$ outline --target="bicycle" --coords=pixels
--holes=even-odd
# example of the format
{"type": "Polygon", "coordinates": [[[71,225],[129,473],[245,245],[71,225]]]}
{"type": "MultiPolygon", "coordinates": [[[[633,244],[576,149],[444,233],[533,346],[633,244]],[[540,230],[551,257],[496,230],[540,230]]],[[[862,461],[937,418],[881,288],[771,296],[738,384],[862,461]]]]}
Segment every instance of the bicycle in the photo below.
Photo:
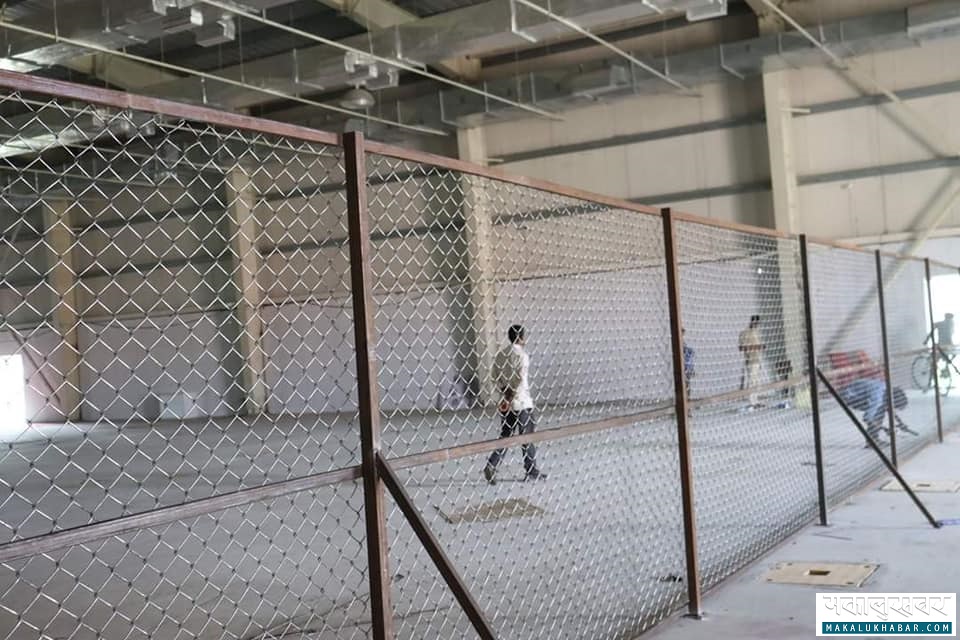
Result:
{"type": "Polygon", "coordinates": [[[918,355],[914,360],[911,368],[913,381],[917,389],[926,392],[934,388],[934,380],[936,375],[940,393],[947,396],[954,385],[954,377],[951,370],[960,375],[960,371],[954,361],[956,354],[946,352],[938,346],[936,350],[938,354],[937,360],[942,362],[942,368],[938,368],[934,363],[934,356],[926,354],[918,355]]]}

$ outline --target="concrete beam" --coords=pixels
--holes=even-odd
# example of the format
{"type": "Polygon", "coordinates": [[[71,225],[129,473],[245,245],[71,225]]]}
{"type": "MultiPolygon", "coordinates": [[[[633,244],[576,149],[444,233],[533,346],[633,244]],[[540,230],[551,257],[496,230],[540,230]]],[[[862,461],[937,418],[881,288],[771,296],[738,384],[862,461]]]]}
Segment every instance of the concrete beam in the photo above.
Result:
{"type": "MultiPolygon", "coordinates": [[[[496,292],[494,278],[493,227],[494,210],[485,189],[478,186],[475,177],[463,174],[460,179],[464,195],[463,210],[469,304],[466,309],[469,325],[467,332],[468,337],[466,352],[470,354],[469,371],[473,379],[472,386],[481,404],[490,404],[496,401],[497,395],[492,378],[493,365],[498,343],[496,320],[496,292]]],[[[482,128],[459,129],[457,133],[459,155],[461,159],[480,164],[486,165],[487,157],[485,136],[482,128]]]]}
{"type": "Polygon", "coordinates": [[[47,281],[53,298],[51,314],[55,331],[59,334],[61,341],[59,347],[49,356],[62,381],[58,384],[54,383],[55,399],[59,401],[59,409],[66,420],[81,420],[82,392],[80,378],[81,355],[78,341],[79,318],[76,295],[77,277],[73,262],[73,247],[78,243],[71,224],[71,202],[64,200],[48,200],[43,203],[44,242],[48,250],[50,268],[47,274],[47,281]]]}
{"type": "MultiPolygon", "coordinates": [[[[758,30],[761,35],[785,31],[786,26],[786,22],[772,11],[760,0],[745,0],[747,4],[757,16],[758,30]]],[[[778,5],[784,4],[781,0],[778,5]]]]}
{"type": "MultiPolygon", "coordinates": [[[[418,16],[386,0],[319,0],[324,4],[342,13],[364,27],[369,31],[377,29],[383,29],[418,20],[418,16]]],[[[481,66],[479,59],[473,59],[462,57],[440,61],[433,65],[437,70],[449,77],[457,78],[469,81],[476,81],[479,77],[481,66]]]]}
{"type": "Polygon", "coordinates": [[[226,198],[230,230],[230,243],[233,262],[232,277],[237,294],[236,307],[240,353],[242,359],[240,375],[241,385],[245,395],[243,411],[249,416],[265,412],[267,407],[267,389],[264,379],[266,356],[262,348],[263,326],[260,309],[265,295],[257,280],[262,261],[256,244],[260,231],[254,212],[256,191],[248,172],[237,167],[226,175],[226,198]]]}

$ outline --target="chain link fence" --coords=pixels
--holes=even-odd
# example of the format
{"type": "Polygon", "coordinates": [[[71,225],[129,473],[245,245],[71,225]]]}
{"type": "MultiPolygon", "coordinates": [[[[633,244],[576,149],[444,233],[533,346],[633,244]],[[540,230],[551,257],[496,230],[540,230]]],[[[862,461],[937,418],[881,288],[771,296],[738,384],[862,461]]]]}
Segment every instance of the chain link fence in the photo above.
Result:
{"type": "Polygon", "coordinates": [[[891,382],[894,392],[905,404],[895,408],[895,436],[899,456],[908,455],[938,438],[937,401],[935,390],[930,386],[929,364],[931,360],[930,343],[925,341],[929,333],[928,302],[925,295],[926,287],[925,265],[923,260],[884,255],[880,257],[885,299],[890,301],[885,305],[891,382]]]}
{"type": "MultiPolygon", "coordinates": [[[[889,433],[885,431],[886,411],[882,332],[875,256],[873,252],[852,250],[839,247],[811,244],[809,255],[809,268],[817,365],[848,404],[856,411],[888,457],[891,453],[889,433]]],[[[840,501],[862,486],[865,478],[873,478],[883,472],[883,465],[848,419],[837,400],[825,392],[820,402],[825,481],[830,502],[840,501]]]]}
{"type": "MultiPolygon", "coordinates": [[[[942,425],[951,427],[960,420],[960,359],[956,359],[960,335],[954,331],[955,318],[960,318],[960,269],[946,264],[930,261],[930,303],[932,312],[931,332],[928,336],[937,344],[937,364],[934,371],[932,367],[924,367],[922,362],[916,362],[915,384],[922,386],[926,377],[925,393],[940,401],[942,416],[942,425]]],[[[931,318],[929,312],[926,318],[931,318]]],[[[931,356],[927,363],[933,360],[931,356]]]]}
{"type": "Polygon", "coordinates": [[[811,427],[801,266],[797,241],[772,235],[722,229],[695,222],[681,222],[676,226],[679,240],[680,290],[693,411],[690,419],[701,566],[705,587],[714,585],[755,558],[810,520],[817,506],[813,432],[811,427]]]}
{"type": "MultiPolygon", "coordinates": [[[[559,638],[633,638],[682,606],[699,612],[700,588],[713,586],[810,521],[817,511],[819,471],[832,501],[864,486],[882,467],[849,420],[822,395],[822,443],[814,436],[804,282],[810,283],[817,364],[837,383],[885,375],[875,254],[811,242],[806,282],[798,238],[656,210],[362,140],[105,91],[0,73],[6,91],[0,102],[0,407],[0,640],[49,638],[334,639],[452,637],[559,638]],[[503,388],[513,365],[525,370],[523,390],[505,398],[503,388]],[[399,480],[387,499],[377,475],[399,480]],[[668,284],[675,277],[680,315],[675,316],[668,284]],[[519,351],[509,343],[520,325],[525,342],[519,351]]],[[[892,383],[909,401],[897,414],[914,434],[895,432],[902,456],[937,438],[938,395],[915,382],[934,352],[922,342],[932,329],[924,262],[886,255],[881,261],[892,383]]],[[[947,313],[945,295],[960,272],[936,263],[931,282],[935,321],[947,313]]],[[[945,428],[960,420],[960,408],[944,383],[939,399],[945,428]]]]}

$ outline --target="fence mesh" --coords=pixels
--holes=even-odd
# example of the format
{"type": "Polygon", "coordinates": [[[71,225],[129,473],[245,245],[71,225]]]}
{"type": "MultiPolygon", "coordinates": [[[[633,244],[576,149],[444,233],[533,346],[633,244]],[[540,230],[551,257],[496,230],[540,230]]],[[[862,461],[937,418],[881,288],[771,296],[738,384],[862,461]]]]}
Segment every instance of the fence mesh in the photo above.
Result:
{"type": "MultiPolygon", "coordinates": [[[[2,194],[0,200],[0,340],[5,390],[24,390],[6,399],[0,456],[0,542],[24,540],[357,464],[359,442],[342,150],[337,147],[128,110],[117,110],[12,92],[0,99],[2,194]]],[[[339,637],[364,637],[368,630],[361,494],[353,483],[187,519],[3,564],[1,638],[251,638],[288,636],[289,625],[339,637]]]]}
{"type": "Polygon", "coordinates": [[[509,346],[508,329],[513,325],[524,326],[532,403],[536,408],[538,430],[628,414],[670,402],[672,386],[660,217],[623,210],[484,177],[372,154],[369,158],[369,203],[374,251],[373,270],[385,449],[396,456],[496,437],[500,429],[493,369],[498,354],[509,346]]]}
{"type": "MultiPolygon", "coordinates": [[[[479,475],[487,456],[472,456],[455,461],[421,467],[403,473],[405,485],[501,638],[543,638],[634,637],[685,602],[683,531],[678,482],[661,483],[658,478],[678,478],[675,425],[669,418],[638,422],[632,426],[549,442],[543,448],[543,462],[550,474],[546,482],[501,481],[490,487],[479,475]]],[[[404,522],[398,522],[391,557],[392,566],[405,577],[395,585],[399,638],[471,637],[466,622],[404,522]],[[454,608],[457,617],[437,616],[434,611],[443,606],[454,608]],[[403,615],[427,611],[428,615],[403,615]]]]}
{"type": "MultiPolygon", "coordinates": [[[[960,318],[960,270],[940,263],[931,263],[931,295],[933,311],[933,320],[937,325],[934,335],[939,347],[939,357],[935,374],[940,388],[944,430],[952,430],[960,426],[960,365],[960,359],[955,359],[958,352],[956,345],[960,342],[960,334],[955,332],[953,321],[947,319],[947,314],[952,314],[956,318],[960,318]]],[[[918,377],[922,378],[922,373],[918,372],[918,377]]],[[[928,373],[927,380],[932,379],[928,373]]]]}
{"type": "MultiPolygon", "coordinates": [[[[671,404],[672,386],[661,219],[484,177],[372,154],[369,159],[369,202],[376,259],[373,264],[385,447],[395,456],[496,438],[505,427],[497,406],[501,395],[492,378],[496,360],[509,346],[508,328],[518,324],[524,326],[533,422],[540,431],[630,415],[671,404]]],[[[672,420],[638,421],[620,430],[544,443],[532,459],[550,483],[520,483],[526,475],[520,449],[506,451],[496,470],[497,485],[490,486],[482,473],[492,464],[487,454],[411,471],[407,486],[503,637],[593,637],[602,633],[624,634],[641,630],[676,605],[681,591],[682,526],[676,501],[664,510],[658,502],[666,496],[660,487],[640,488],[644,477],[678,477],[672,420]],[[652,543],[663,551],[652,556],[646,551],[652,543]]],[[[398,635],[411,638],[450,636],[450,620],[433,613],[451,598],[416,543],[408,543],[392,555],[400,567],[413,566],[395,586],[399,611],[428,612],[403,618],[398,635]]],[[[410,539],[410,531],[398,526],[399,540],[410,539]]]]}
{"type": "MultiPolygon", "coordinates": [[[[817,245],[811,245],[809,256],[813,318],[818,366],[875,437],[886,455],[891,454],[889,434],[886,428],[885,384],[882,364],[883,352],[875,254],[871,252],[817,245]]],[[[829,499],[835,503],[862,486],[865,478],[872,478],[883,471],[883,465],[831,395],[821,388],[821,417],[826,487],[829,499]]]]}
{"type": "MultiPolygon", "coordinates": [[[[7,91],[0,100],[0,578],[0,640],[51,638],[329,639],[370,637],[372,627],[365,534],[347,203],[348,176],[338,139],[314,132],[260,133],[195,110],[190,118],[7,91]]],[[[626,203],[518,181],[396,150],[366,156],[368,216],[383,452],[501,637],[627,638],[644,631],[687,601],[687,583],[663,220],[626,203]],[[529,389],[500,412],[504,380],[526,367],[529,389]],[[491,453],[497,436],[532,431],[537,446],[491,453]],[[522,351],[509,345],[509,327],[525,327],[522,351]]],[[[798,239],[724,228],[683,217],[676,225],[693,477],[703,585],[714,585],[813,517],[816,491],[798,239]]],[[[816,353],[839,386],[875,377],[882,352],[873,254],[811,244],[816,353]]],[[[905,391],[903,453],[934,439],[935,395],[917,382],[917,371],[932,362],[921,341],[930,333],[922,262],[886,257],[884,263],[893,384],[905,391]]],[[[470,637],[469,624],[399,510],[389,510],[386,539],[397,637],[470,637]]],[[[825,398],[823,414],[828,493],[835,500],[862,486],[881,468],[846,417],[825,398]]],[[[934,320],[951,311],[960,271],[934,266],[934,320]]],[[[944,384],[944,424],[960,422],[960,403],[944,384]]]]}
{"type": "Polygon", "coordinates": [[[0,564],[0,636],[6,640],[25,638],[67,638],[74,640],[101,638],[143,639],[164,638],[270,640],[293,637],[368,638],[370,623],[365,562],[362,514],[362,491],[356,482],[296,494],[195,517],[0,564]]]}
{"type": "Polygon", "coordinates": [[[908,455],[937,438],[936,417],[936,398],[930,376],[931,351],[929,343],[924,342],[930,330],[924,262],[917,259],[908,259],[883,255],[881,261],[884,289],[891,381],[895,397],[907,401],[894,408],[898,456],[908,455]]]}
{"type": "Polygon", "coordinates": [[[683,221],[677,225],[682,310],[693,409],[690,421],[701,568],[705,585],[714,585],[809,521],[816,508],[817,498],[810,413],[801,265],[796,241],[728,230],[683,221]]]}

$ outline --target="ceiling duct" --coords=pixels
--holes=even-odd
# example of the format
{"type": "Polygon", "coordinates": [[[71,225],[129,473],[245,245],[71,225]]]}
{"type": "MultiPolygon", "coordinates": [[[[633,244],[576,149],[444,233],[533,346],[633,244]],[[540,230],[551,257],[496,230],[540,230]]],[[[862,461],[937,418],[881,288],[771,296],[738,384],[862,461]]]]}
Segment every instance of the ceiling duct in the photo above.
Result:
{"type": "MultiPolygon", "coordinates": [[[[40,32],[49,32],[55,29],[62,37],[112,49],[118,49],[155,40],[164,36],[186,31],[195,31],[198,45],[207,46],[233,40],[236,32],[235,17],[217,12],[211,13],[193,1],[177,0],[101,0],[98,11],[90,11],[90,2],[83,0],[33,0],[4,9],[3,19],[40,32]]],[[[47,38],[4,29],[1,36],[4,54],[0,59],[0,69],[28,72],[47,66],[64,62],[89,53],[86,48],[62,43],[52,43],[47,38]]],[[[260,10],[286,4],[290,0],[246,0],[239,5],[251,10],[260,10]]]]}
{"type": "MultiPolygon", "coordinates": [[[[579,65],[575,76],[566,70],[536,72],[487,82],[485,88],[493,93],[559,112],[585,105],[597,100],[613,100],[635,95],[663,93],[672,89],[667,84],[617,59],[579,65]]],[[[689,86],[759,75],[766,71],[820,65],[826,61],[823,53],[795,31],[774,34],[673,55],[666,59],[649,58],[644,61],[659,69],[669,69],[669,76],[689,86]]],[[[933,38],[960,37],[960,2],[943,0],[925,5],[847,20],[823,26],[819,31],[823,44],[845,57],[916,47],[933,38]]],[[[437,91],[399,102],[396,109],[406,115],[405,122],[429,126],[468,127],[528,116],[518,109],[502,108],[496,103],[450,91],[437,91]]],[[[331,126],[322,121],[313,121],[314,126],[331,126]]],[[[371,125],[371,134],[379,134],[378,128],[371,125]]]]}
{"type": "Polygon", "coordinates": [[[716,0],[704,5],[687,9],[686,14],[687,20],[692,22],[717,18],[722,17],[727,15],[727,0],[716,0]]]}
{"type": "Polygon", "coordinates": [[[0,159],[29,154],[35,154],[59,147],[88,143],[99,138],[107,137],[116,140],[127,140],[138,136],[143,137],[153,136],[156,132],[156,122],[153,116],[141,112],[121,111],[104,108],[90,109],[78,114],[55,107],[43,107],[27,114],[4,118],[0,130],[0,159]]]}
{"type": "MultiPolygon", "coordinates": [[[[234,79],[242,77],[249,83],[285,93],[295,94],[318,89],[332,91],[342,88],[359,85],[372,89],[382,86],[390,86],[397,73],[397,68],[373,59],[363,60],[362,52],[408,65],[425,66],[455,58],[484,55],[492,51],[510,50],[527,45],[530,39],[546,42],[571,35],[570,29],[548,17],[507,0],[490,1],[345,39],[339,42],[359,52],[338,52],[325,45],[310,46],[287,53],[247,62],[221,71],[221,75],[234,79]]],[[[717,0],[659,0],[655,2],[624,2],[620,0],[550,0],[551,11],[576,23],[585,29],[598,30],[650,17],[716,5],[717,0]]],[[[263,101],[262,94],[236,87],[191,78],[158,85],[155,93],[232,109],[247,108],[263,101]]]]}
{"type": "Polygon", "coordinates": [[[955,3],[940,3],[910,7],[907,12],[908,33],[911,37],[929,39],[940,37],[949,37],[955,34],[960,27],[960,12],[955,3]]]}

